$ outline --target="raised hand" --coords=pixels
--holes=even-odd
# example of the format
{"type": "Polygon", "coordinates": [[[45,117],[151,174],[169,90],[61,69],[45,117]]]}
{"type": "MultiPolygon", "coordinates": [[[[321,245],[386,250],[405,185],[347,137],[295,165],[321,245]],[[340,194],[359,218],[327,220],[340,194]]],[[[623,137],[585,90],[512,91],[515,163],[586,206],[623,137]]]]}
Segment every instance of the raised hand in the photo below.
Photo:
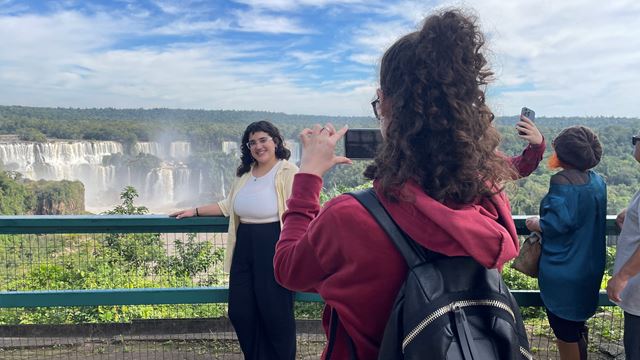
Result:
{"type": "Polygon", "coordinates": [[[528,118],[520,114],[520,121],[516,124],[516,128],[518,132],[518,136],[533,145],[538,145],[542,143],[543,137],[539,130],[536,126],[535,123],[528,118]]]}
{"type": "Polygon", "coordinates": [[[335,151],[336,144],[344,135],[348,129],[346,125],[337,131],[331,123],[328,123],[323,127],[317,124],[312,129],[306,128],[300,134],[300,138],[303,149],[300,167],[300,172],[314,174],[321,177],[330,169],[337,164],[352,164],[351,160],[343,156],[336,156],[335,151]]]}

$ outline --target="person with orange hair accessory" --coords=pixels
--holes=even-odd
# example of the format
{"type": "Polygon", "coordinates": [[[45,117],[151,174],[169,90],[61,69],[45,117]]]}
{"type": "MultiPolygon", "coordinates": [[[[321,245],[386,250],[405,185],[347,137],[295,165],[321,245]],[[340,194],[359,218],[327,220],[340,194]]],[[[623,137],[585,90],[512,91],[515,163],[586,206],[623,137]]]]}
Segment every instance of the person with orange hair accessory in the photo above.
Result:
{"type": "Polygon", "coordinates": [[[550,325],[557,339],[561,360],[587,359],[588,330],[584,322],[595,313],[598,302],[600,284],[604,273],[606,243],[605,239],[607,199],[605,182],[601,176],[591,170],[599,163],[602,155],[602,148],[597,136],[591,129],[583,126],[575,126],[564,129],[555,139],[552,144],[554,151],[548,163],[551,169],[563,169],[551,177],[549,191],[540,204],[540,218],[527,218],[526,223],[527,229],[542,233],[542,251],[540,259],[538,280],[541,297],[546,308],[550,325]]]}

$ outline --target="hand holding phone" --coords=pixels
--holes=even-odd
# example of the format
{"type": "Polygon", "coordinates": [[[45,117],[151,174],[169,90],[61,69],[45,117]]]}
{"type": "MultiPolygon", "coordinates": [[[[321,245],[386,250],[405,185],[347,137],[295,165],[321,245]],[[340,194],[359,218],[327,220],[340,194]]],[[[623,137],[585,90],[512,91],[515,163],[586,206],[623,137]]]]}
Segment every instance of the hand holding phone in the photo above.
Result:
{"type": "Polygon", "coordinates": [[[372,159],[376,156],[379,145],[382,143],[382,137],[380,129],[374,128],[363,128],[359,129],[349,129],[345,135],[345,157],[352,159],[372,159]]]}
{"type": "Polygon", "coordinates": [[[520,119],[516,125],[516,128],[520,137],[528,142],[532,145],[539,145],[544,141],[544,137],[536,126],[534,122],[535,116],[535,112],[527,107],[523,107],[521,111],[521,115],[520,119]]]}
{"type": "Polygon", "coordinates": [[[338,130],[330,123],[326,123],[322,128],[318,123],[311,128],[306,128],[302,130],[299,137],[302,145],[302,154],[299,169],[300,173],[309,173],[321,177],[330,169],[338,164],[352,164],[351,160],[343,156],[339,156],[335,154],[336,143],[344,136],[348,129],[347,125],[338,130]]]}
{"type": "MultiPolygon", "coordinates": [[[[535,111],[526,107],[522,107],[521,112],[521,116],[523,116],[527,118],[533,122],[535,119],[535,111]]],[[[521,135],[525,135],[527,134],[523,132],[519,130],[518,129],[518,134],[521,135]]]]}

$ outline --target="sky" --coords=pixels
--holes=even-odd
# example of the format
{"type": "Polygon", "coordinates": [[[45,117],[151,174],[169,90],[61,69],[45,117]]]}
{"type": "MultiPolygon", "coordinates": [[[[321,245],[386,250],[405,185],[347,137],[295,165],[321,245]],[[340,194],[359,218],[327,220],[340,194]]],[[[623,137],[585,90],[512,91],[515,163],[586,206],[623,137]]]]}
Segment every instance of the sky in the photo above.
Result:
{"type": "Polygon", "coordinates": [[[522,105],[534,109],[538,116],[605,116],[640,117],[638,96],[640,80],[640,1],[634,0],[480,0],[463,2],[398,0],[123,0],[116,1],[66,0],[0,0],[0,105],[89,108],[93,107],[258,110],[295,114],[371,116],[370,102],[377,86],[380,59],[385,50],[401,35],[417,29],[426,15],[442,7],[461,6],[478,14],[481,27],[487,38],[487,56],[496,75],[488,90],[488,102],[497,116],[518,114],[522,105]]]}

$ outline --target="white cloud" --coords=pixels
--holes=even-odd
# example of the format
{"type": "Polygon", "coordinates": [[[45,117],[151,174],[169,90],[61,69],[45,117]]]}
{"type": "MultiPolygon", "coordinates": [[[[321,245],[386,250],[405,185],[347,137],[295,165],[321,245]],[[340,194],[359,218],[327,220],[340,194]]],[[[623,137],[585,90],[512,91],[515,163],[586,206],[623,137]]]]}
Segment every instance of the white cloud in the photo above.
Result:
{"type": "Polygon", "coordinates": [[[286,52],[288,56],[294,58],[298,63],[303,64],[307,64],[315,62],[326,61],[331,61],[335,62],[338,60],[338,56],[335,52],[313,51],[309,52],[297,51],[286,52]]]}
{"type": "Polygon", "coordinates": [[[506,91],[494,101],[502,107],[507,114],[515,114],[522,105],[537,107],[540,114],[555,115],[638,115],[632,97],[624,93],[640,81],[640,72],[634,70],[640,55],[640,5],[631,1],[608,2],[568,0],[561,2],[520,1],[516,3],[491,0],[477,2],[479,13],[490,33],[490,46],[494,52],[499,78],[497,86],[521,86],[529,91],[506,91]]]}
{"type": "Polygon", "coordinates": [[[0,82],[11,85],[0,88],[0,97],[4,104],[44,106],[95,107],[163,107],[262,110],[299,113],[338,114],[357,115],[360,110],[352,104],[367,101],[353,85],[348,90],[301,88],[287,69],[290,64],[285,61],[247,61],[268,50],[256,44],[229,44],[219,41],[196,44],[175,44],[171,46],[111,50],[107,47],[118,40],[117,34],[122,25],[117,21],[104,18],[85,18],[76,13],[59,13],[52,17],[28,16],[20,18],[0,18],[0,32],[13,34],[4,43],[15,52],[0,52],[0,82]]]}
{"type": "Polygon", "coordinates": [[[635,84],[640,83],[640,72],[634,70],[640,55],[640,3],[629,0],[606,2],[591,0],[578,0],[552,1],[526,0],[506,2],[501,0],[473,0],[462,3],[458,1],[433,2],[407,0],[379,4],[373,9],[380,15],[386,15],[388,20],[366,23],[354,36],[354,48],[361,49],[352,55],[351,60],[366,64],[380,58],[384,50],[401,35],[413,30],[410,24],[418,24],[424,15],[433,9],[461,5],[479,15],[480,23],[488,39],[489,58],[498,80],[492,86],[491,101],[500,114],[515,114],[524,104],[538,109],[539,114],[556,115],[572,115],[576,114],[638,116],[633,95],[635,84]]]}
{"type": "Polygon", "coordinates": [[[348,5],[365,3],[365,0],[233,0],[234,2],[246,5],[252,8],[262,9],[266,9],[274,11],[287,11],[296,10],[303,7],[314,7],[318,8],[339,5],[348,5]]]}
{"type": "Polygon", "coordinates": [[[257,10],[243,11],[234,11],[239,31],[263,33],[280,34],[308,34],[313,32],[311,29],[303,27],[290,17],[270,15],[257,10]]]}
{"type": "Polygon", "coordinates": [[[228,30],[232,28],[230,20],[221,19],[217,19],[212,21],[192,21],[180,20],[164,25],[152,30],[150,33],[162,35],[189,35],[201,33],[207,33],[228,30]]]}

